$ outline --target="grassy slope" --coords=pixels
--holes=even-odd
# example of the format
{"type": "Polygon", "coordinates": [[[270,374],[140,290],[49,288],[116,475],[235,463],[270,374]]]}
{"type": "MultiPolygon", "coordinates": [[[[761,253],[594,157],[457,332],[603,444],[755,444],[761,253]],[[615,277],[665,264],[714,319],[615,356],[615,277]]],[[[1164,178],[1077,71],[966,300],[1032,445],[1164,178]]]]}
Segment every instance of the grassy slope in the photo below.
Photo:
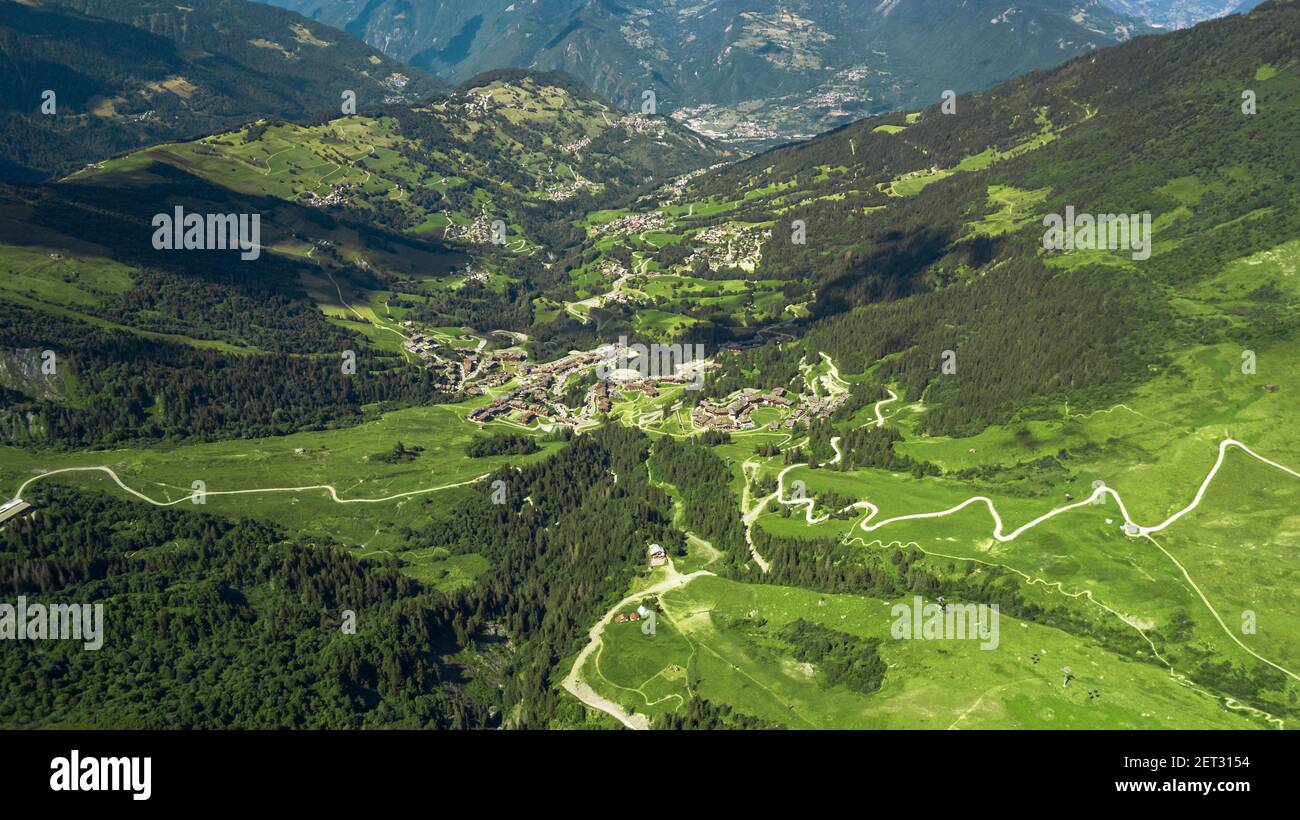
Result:
{"type": "Polygon", "coordinates": [[[674,708],[692,694],[792,728],[1154,728],[1166,727],[1249,728],[1249,720],[1223,711],[1213,698],[1172,681],[1160,668],[1124,659],[1055,630],[1002,617],[999,649],[982,652],[974,642],[891,641],[890,602],[859,596],[822,594],[797,588],[747,585],[715,578],[703,578],[661,597],[663,608],[654,637],[642,635],[636,624],[612,624],[605,629],[605,649],[590,659],[584,675],[598,690],[632,710],[651,715],[674,708]],[[881,651],[890,668],[883,689],[867,697],[840,686],[826,687],[816,669],[795,661],[773,633],[799,617],[839,631],[885,639],[881,651]],[[1070,665],[1077,677],[1068,688],[1061,685],[1061,666],[1070,665]]]}

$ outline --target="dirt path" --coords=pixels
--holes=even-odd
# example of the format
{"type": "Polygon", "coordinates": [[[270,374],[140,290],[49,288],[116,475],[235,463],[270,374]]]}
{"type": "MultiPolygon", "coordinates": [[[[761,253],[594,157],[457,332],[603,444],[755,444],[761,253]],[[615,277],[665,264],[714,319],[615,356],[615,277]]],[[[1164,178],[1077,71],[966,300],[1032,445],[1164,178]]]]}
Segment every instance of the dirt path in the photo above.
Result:
{"type": "Polygon", "coordinates": [[[590,707],[606,713],[616,718],[627,728],[642,730],[650,728],[649,717],[639,714],[630,714],[619,704],[595,692],[581,677],[581,670],[593,653],[599,650],[603,642],[603,630],[614,618],[619,610],[648,596],[659,595],[687,584],[696,578],[716,575],[708,570],[698,570],[686,575],[679,573],[670,559],[668,566],[668,576],[662,581],[628,595],[608,610],[588,633],[588,643],[578,655],[570,671],[562,683],[562,687],[590,707]]]}
{"type": "Polygon", "coordinates": [[[29,485],[55,475],[78,472],[101,472],[106,474],[125,492],[155,506],[164,507],[175,505],[199,496],[221,496],[325,490],[334,502],[342,504],[359,503],[381,503],[476,483],[487,478],[489,474],[485,474],[470,480],[400,493],[380,498],[340,498],[334,486],[325,484],[294,487],[278,487],[237,490],[193,492],[172,501],[158,501],[126,485],[112,468],[104,466],[62,468],[43,473],[28,480],[21,485],[14,499],[19,499],[29,485]]]}

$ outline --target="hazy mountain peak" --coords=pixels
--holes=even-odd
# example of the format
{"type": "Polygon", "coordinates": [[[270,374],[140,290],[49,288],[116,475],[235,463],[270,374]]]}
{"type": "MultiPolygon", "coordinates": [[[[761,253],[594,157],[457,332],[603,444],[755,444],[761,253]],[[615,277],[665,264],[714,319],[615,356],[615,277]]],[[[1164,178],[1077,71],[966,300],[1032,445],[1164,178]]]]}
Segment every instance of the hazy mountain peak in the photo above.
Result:
{"type": "Polygon", "coordinates": [[[1169,29],[1186,27],[1204,20],[1223,16],[1238,10],[1241,5],[1241,0],[1105,0],[1106,4],[1115,10],[1131,16],[1155,27],[1169,29]]]}
{"type": "Polygon", "coordinates": [[[414,3],[403,0],[272,0],[277,3],[356,34],[387,53],[457,82],[488,69],[515,66],[565,70],[623,108],[640,109],[646,90],[655,91],[659,108],[711,136],[755,147],[809,135],[876,112],[926,103],[945,90],[968,91],[983,88],[1030,69],[1050,66],[1087,51],[1121,41],[1144,29],[1141,24],[1091,0],[877,0],[865,3],[782,0],[717,1],[659,0],[619,3],[608,0],[546,0],[525,4],[500,0],[444,0],[414,3]]]}

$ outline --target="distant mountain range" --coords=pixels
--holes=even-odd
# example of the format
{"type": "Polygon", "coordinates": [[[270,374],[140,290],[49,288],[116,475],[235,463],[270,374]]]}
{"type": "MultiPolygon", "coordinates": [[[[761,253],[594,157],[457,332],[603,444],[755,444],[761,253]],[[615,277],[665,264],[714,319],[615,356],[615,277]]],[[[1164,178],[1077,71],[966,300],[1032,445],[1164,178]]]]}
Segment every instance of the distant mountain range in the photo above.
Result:
{"type": "Polygon", "coordinates": [[[1150,31],[1144,24],[1092,0],[873,0],[866,2],[811,0],[636,0],[280,0],[272,2],[345,30],[396,57],[456,82],[493,68],[518,67],[565,70],[620,106],[639,109],[646,89],[655,91],[659,106],[706,135],[755,146],[810,136],[873,113],[928,104],[950,89],[959,93],[982,89],[1032,69],[1053,66],[1077,55],[1150,31]]]}
{"type": "Polygon", "coordinates": [[[1118,11],[1141,20],[1155,27],[1172,29],[1188,27],[1202,21],[1249,9],[1258,5],[1264,0],[1252,0],[1244,3],[1240,0],[1104,0],[1105,4],[1118,11]]]}
{"type": "Polygon", "coordinates": [[[24,0],[23,4],[0,0],[0,111],[0,180],[36,181],[125,150],[161,141],[187,138],[263,116],[299,119],[325,112],[339,113],[343,91],[355,91],[358,106],[421,99],[444,85],[425,72],[402,65],[355,38],[284,10],[241,0],[189,0],[184,4],[154,0],[24,0]],[[42,113],[45,92],[54,92],[52,113],[42,113]]]}
{"type": "MultiPolygon", "coordinates": [[[[343,298],[354,287],[393,286],[408,294],[433,286],[439,292],[427,308],[449,324],[528,327],[535,287],[568,285],[569,270],[549,261],[586,235],[574,218],[620,204],[681,176],[737,157],[669,119],[616,111],[563,74],[504,70],[490,72],[417,105],[393,104],[370,106],[356,116],[291,123],[264,119],[196,140],[160,144],[99,161],[54,182],[31,186],[0,185],[0,315],[8,299],[89,323],[74,336],[105,320],[133,333],[256,349],[319,352],[340,336],[306,299],[323,299],[321,286],[343,298]],[[190,213],[257,213],[264,248],[254,276],[235,259],[159,254],[152,244],[151,218],[182,204],[190,213]],[[41,265],[69,263],[77,273],[120,264],[132,268],[142,285],[128,297],[98,289],[82,302],[74,312],[26,290],[25,264],[35,258],[41,265]],[[519,277],[489,276],[488,271],[507,268],[519,277]],[[505,226],[502,244],[494,240],[497,219],[505,226]],[[333,292],[332,276],[346,290],[333,292]]],[[[7,381],[0,357],[0,393],[26,389],[7,381]]]]}

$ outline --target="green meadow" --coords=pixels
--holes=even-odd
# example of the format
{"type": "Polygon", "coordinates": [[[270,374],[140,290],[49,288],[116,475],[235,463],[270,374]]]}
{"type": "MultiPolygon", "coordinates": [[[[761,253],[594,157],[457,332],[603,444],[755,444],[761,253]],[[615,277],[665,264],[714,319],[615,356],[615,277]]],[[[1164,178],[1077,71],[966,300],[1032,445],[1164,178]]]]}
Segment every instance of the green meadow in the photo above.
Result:
{"type": "Polygon", "coordinates": [[[676,708],[691,695],[730,705],[738,711],[791,728],[812,729],[865,728],[1166,728],[1171,727],[1250,728],[1262,725],[1242,713],[1225,710],[1213,697],[1177,679],[1156,664],[1121,658],[1088,642],[1057,630],[1000,616],[998,647],[985,651],[973,640],[893,640],[891,606],[894,602],[854,595],[829,595],[799,588],[746,584],[705,576],[660,597],[661,609],[654,636],[643,635],[637,623],[609,624],[602,633],[603,647],[589,658],[582,675],[597,691],[631,711],[652,716],[676,708]],[[889,666],[882,689],[868,696],[826,681],[823,669],[797,661],[777,634],[784,625],[801,618],[849,634],[880,639],[880,654],[889,666]],[[1075,673],[1068,687],[1063,685],[1063,666],[1075,673]]]}
{"type": "MultiPolygon", "coordinates": [[[[522,458],[517,456],[468,457],[464,449],[475,436],[485,434],[464,418],[469,406],[435,406],[399,410],[354,427],[264,439],[169,445],[71,453],[0,448],[0,475],[5,497],[12,497],[23,483],[53,469],[110,467],[128,487],[161,503],[176,502],[190,509],[193,482],[202,480],[209,495],[200,509],[217,514],[268,519],[296,531],[333,539],[363,552],[408,549],[402,527],[414,527],[455,505],[463,493],[487,492],[486,486],[472,483],[478,478],[522,458]],[[391,465],[379,459],[399,441],[409,448],[422,447],[424,452],[412,460],[391,465]],[[346,503],[334,502],[325,489],[290,490],[225,495],[221,492],[307,487],[329,484],[346,503]],[[435,490],[455,483],[467,486],[435,490]]],[[[121,493],[108,475],[100,472],[69,472],[42,480],[121,493]]],[[[544,442],[542,451],[521,460],[542,459],[562,445],[544,442]]],[[[504,431],[507,427],[493,423],[489,428],[504,431]]]]}

